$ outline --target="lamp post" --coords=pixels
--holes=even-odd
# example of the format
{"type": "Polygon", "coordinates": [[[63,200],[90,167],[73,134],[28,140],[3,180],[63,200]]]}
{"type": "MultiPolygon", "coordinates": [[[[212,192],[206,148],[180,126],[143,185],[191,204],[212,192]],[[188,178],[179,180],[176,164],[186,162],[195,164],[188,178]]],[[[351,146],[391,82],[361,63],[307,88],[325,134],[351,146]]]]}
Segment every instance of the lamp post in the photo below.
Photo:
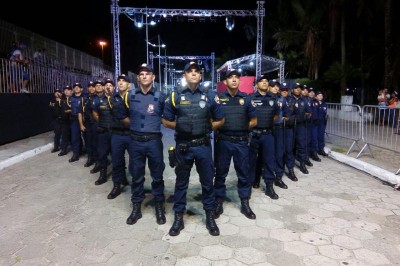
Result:
{"type": "Polygon", "coordinates": [[[158,45],[151,43],[148,41],[147,40],[147,45],[150,45],[154,47],[158,47],[158,51],[159,65],[158,73],[159,75],[159,81],[160,91],[162,86],[161,79],[161,48],[166,48],[166,46],[165,44],[161,44],[161,39],[159,34],[158,37],[158,45]]]}
{"type": "Polygon", "coordinates": [[[104,41],[99,41],[99,45],[101,46],[101,50],[102,60],[104,64],[104,47],[107,43],[104,41]]]}

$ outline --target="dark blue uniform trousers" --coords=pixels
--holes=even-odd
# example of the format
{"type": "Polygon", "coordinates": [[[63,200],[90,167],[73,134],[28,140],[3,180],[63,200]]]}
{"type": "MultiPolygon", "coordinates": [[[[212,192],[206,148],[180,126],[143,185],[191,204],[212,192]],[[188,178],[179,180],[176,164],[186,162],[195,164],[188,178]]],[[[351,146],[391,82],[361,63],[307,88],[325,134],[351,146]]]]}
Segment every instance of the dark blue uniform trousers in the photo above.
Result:
{"type": "Polygon", "coordinates": [[[121,184],[124,179],[126,179],[126,175],[125,152],[129,151],[129,147],[131,144],[131,138],[129,134],[122,135],[124,134],[113,133],[111,139],[111,150],[112,172],[112,178],[113,182],[117,184],[121,184]]]}
{"type": "Polygon", "coordinates": [[[284,131],[281,125],[274,127],[274,132],[275,150],[275,154],[276,164],[275,173],[277,177],[282,177],[284,173],[284,131]]]}
{"type": "Polygon", "coordinates": [[[262,157],[263,167],[263,179],[265,183],[273,182],[275,180],[275,176],[274,172],[276,167],[275,156],[274,137],[272,133],[268,134],[262,134],[258,137],[253,136],[251,142],[249,153],[250,170],[251,180],[251,184],[255,181],[257,157],[260,153],[262,157]],[[254,145],[258,146],[258,151],[251,147],[254,145]],[[261,148],[261,154],[259,151],[261,148]]]}
{"type": "Polygon", "coordinates": [[[198,173],[202,189],[202,197],[203,209],[206,211],[215,211],[215,199],[213,183],[214,175],[214,166],[212,156],[212,150],[211,143],[207,145],[202,145],[194,147],[190,147],[185,153],[180,152],[178,146],[179,142],[177,142],[176,149],[176,156],[178,163],[175,169],[176,179],[174,197],[174,203],[173,210],[176,212],[184,212],[186,208],[186,199],[191,169],[194,162],[198,173]]]}
{"type": "Polygon", "coordinates": [[[108,162],[108,156],[111,152],[111,141],[112,133],[108,130],[103,131],[105,132],[99,132],[98,130],[98,144],[97,148],[98,154],[98,164],[101,170],[102,169],[107,168],[108,162]]]}
{"type": "Polygon", "coordinates": [[[77,118],[75,118],[71,120],[71,148],[74,154],[80,154],[82,146],[82,140],[80,127],[77,118]]]}
{"type": "Polygon", "coordinates": [[[61,141],[60,145],[62,151],[67,151],[67,149],[71,142],[71,134],[70,121],[66,121],[64,120],[60,123],[62,123],[61,141]]]}
{"type": "Polygon", "coordinates": [[[325,120],[323,120],[319,122],[317,129],[318,148],[318,151],[323,149],[325,146],[325,135],[326,125],[325,120]]]}
{"type": "Polygon", "coordinates": [[[249,151],[247,141],[233,142],[226,140],[218,140],[215,147],[216,165],[216,171],[214,183],[214,187],[215,197],[220,198],[225,198],[226,194],[226,187],[225,183],[229,170],[232,157],[234,166],[238,179],[237,188],[238,194],[240,199],[249,199],[251,195],[251,190],[252,184],[250,179],[249,170],[249,151]]]}
{"type": "Polygon", "coordinates": [[[132,183],[131,187],[132,195],[131,199],[132,203],[142,203],[145,197],[144,187],[146,159],[148,159],[148,166],[152,180],[151,186],[152,188],[152,194],[156,202],[165,202],[164,189],[164,185],[163,174],[165,166],[163,155],[163,144],[161,138],[150,140],[146,142],[137,141],[131,138],[131,144],[129,147],[129,154],[130,158],[129,163],[129,170],[132,177],[132,183]]]}
{"type": "Polygon", "coordinates": [[[83,135],[86,147],[86,150],[88,157],[92,158],[92,160],[97,161],[98,156],[97,149],[97,123],[91,122],[85,122],[85,127],[86,129],[84,133],[83,131],[83,135]]]}
{"type": "Polygon", "coordinates": [[[294,150],[294,129],[292,128],[285,128],[284,132],[285,142],[285,150],[284,159],[286,166],[290,169],[294,168],[295,163],[294,150]]]}
{"type": "Polygon", "coordinates": [[[305,162],[308,157],[306,153],[307,137],[307,132],[305,123],[301,124],[297,124],[296,127],[295,132],[296,148],[296,152],[297,156],[301,162],[305,162]]]}
{"type": "Polygon", "coordinates": [[[309,154],[311,155],[316,152],[318,151],[318,128],[319,124],[318,121],[313,121],[311,128],[311,141],[309,154]]]}

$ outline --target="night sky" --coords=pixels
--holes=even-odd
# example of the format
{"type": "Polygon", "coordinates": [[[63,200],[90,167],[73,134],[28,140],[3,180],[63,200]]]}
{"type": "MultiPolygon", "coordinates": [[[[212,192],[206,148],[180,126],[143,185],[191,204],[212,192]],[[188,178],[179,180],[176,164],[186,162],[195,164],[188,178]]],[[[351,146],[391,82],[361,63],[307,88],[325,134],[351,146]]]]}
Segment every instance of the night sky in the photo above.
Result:
{"type": "MultiPolygon", "coordinates": [[[[45,6],[43,2],[33,1],[22,3],[18,1],[13,1],[6,3],[12,7],[0,9],[0,18],[4,20],[35,32],[44,36],[100,58],[102,50],[98,44],[98,40],[104,40],[111,45],[104,48],[104,56],[106,64],[111,65],[113,56],[112,37],[112,18],[109,0],[70,0],[68,1],[55,1],[53,5],[45,6]]],[[[213,51],[216,57],[220,56],[227,47],[234,49],[238,57],[256,52],[256,38],[247,39],[244,28],[245,24],[256,26],[256,17],[235,17],[235,28],[229,32],[225,27],[225,18],[219,18],[216,22],[204,21],[189,22],[186,18],[179,23],[176,18],[169,22],[163,20],[155,26],[149,26],[149,39],[156,44],[158,33],[161,39],[167,46],[167,55],[190,55],[209,56],[213,51]]],[[[134,26],[133,22],[121,13],[120,18],[121,56],[122,71],[135,70],[138,65],[146,61],[146,45],[145,41],[146,35],[145,27],[139,29],[134,26]]],[[[240,1],[244,3],[232,5],[233,1],[207,1],[135,1],[119,0],[119,7],[176,8],[186,9],[241,10],[257,10],[257,1],[240,1]]],[[[148,50],[158,53],[158,48],[150,48],[148,50]]],[[[160,53],[164,56],[164,50],[160,53]]],[[[268,10],[267,3],[265,9],[268,10]]]]}

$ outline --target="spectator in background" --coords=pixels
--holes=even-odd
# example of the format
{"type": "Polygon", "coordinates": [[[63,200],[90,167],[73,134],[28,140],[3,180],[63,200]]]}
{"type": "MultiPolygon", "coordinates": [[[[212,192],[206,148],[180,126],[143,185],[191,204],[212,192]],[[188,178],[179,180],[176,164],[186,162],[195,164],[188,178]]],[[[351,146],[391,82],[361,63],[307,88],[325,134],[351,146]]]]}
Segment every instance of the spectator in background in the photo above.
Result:
{"type": "Polygon", "coordinates": [[[22,82],[22,86],[21,93],[29,93],[28,88],[27,90],[30,81],[30,77],[29,68],[30,61],[28,58],[24,58],[22,62],[22,71],[23,69],[22,76],[23,80],[22,82]]]}
{"type": "Polygon", "coordinates": [[[395,90],[392,91],[391,97],[388,103],[389,111],[389,123],[391,126],[392,124],[394,128],[397,128],[398,122],[398,111],[399,110],[395,109],[398,105],[399,101],[398,96],[398,92],[395,90]]]}
{"type": "Polygon", "coordinates": [[[384,89],[379,90],[377,98],[378,102],[379,110],[379,115],[378,117],[379,125],[382,126],[384,125],[386,112],[390,98],[390,95],[387,88],[382,88],[384,89]]]}

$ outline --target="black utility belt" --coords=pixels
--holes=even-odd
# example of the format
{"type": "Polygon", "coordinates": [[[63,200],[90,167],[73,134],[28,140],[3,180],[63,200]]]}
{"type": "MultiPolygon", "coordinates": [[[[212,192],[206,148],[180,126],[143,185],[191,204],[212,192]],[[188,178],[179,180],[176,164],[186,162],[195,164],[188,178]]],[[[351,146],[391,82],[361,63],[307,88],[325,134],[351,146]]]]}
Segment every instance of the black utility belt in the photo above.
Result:
{"type": "Polygon", "coordinates": [[[267,128],[269,129],[253,129],[252,132],[257,135],[260,135],[265,134],[263,135],[271,134],[273,133],[273,129],[271,128],[267,128]]]}
{"type": "Polygon", "coordinates": [[[122,135],[128,135],[130,134],[130,130],[129,129],[119,128],[111,128],[111,132],[115,134],[122,135]]]}
{"type": "Polygon", "coordinates": [[[194,147],[203,145],[211,143],[210,142],[210,138],[209,136],[205,136],[205,137],[189,140],[177,140],[177,143],[184,144],[188,146],[189,147],[194,147]]]}
{"type": "Polygon", "coordinates": [[[248,135],[242,136],[231,136],[225,135],[220,133],[220,134],[217,135],[217,140],[225,140],[233,142],[249,141],[248,140],[248,135]]]}
{"type": "Polygon", "coordinates": [[[275,126],[274,124],[274,129],[282,129],[283,128],[283,124],[276,124],[275,126]]]}
{"type": "Polygon", "coordinates": [[[136,141],[143,142],[147,142],[153,140],[162,138],[162,134],[161,133],[157,133],[146,135],[136,135],[132,133],[130,133],[132,139],[136,141]]]}

